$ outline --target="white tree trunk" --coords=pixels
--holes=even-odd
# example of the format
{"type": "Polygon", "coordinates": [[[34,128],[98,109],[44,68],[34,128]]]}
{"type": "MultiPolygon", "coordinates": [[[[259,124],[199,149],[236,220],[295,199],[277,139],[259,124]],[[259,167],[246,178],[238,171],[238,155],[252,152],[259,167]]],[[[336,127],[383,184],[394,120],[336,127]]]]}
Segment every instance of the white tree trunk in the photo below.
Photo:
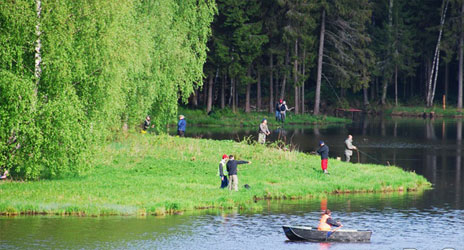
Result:
{"type": "Polygon", "coordinates": [[[40,80],[42,70],[41,69],[41,64],[42,60],[41,55],[41,38],[40,40],[41,34],[40,28],[41,10],[41,0],[36,0],[36,7],[37,21],[35,33],[37,38],[36,42],[35,51],[35,68],[34,75],[36,79],[36,82],[35,95],[37,95],[39,82],[40,80]]]}
{"type": "Polygon", "coordinates": [[[446,15],[447,8],[449,1],[450,0],[446,0],[446,4],[444,0],[443,0],[444,8],[443,7],[440,23],[440,27],[438,39],[435,51],[434,58],[428,84],[427,83],[428,88],[427,95],[427,107],[431,107],[432,106],[436,88],[436,83],[438,74],[438,70],[440,54],[440,46],[443,29],[444,24],[446,15]],[[433,80],[433,85],[432,83],[433,80]]]}

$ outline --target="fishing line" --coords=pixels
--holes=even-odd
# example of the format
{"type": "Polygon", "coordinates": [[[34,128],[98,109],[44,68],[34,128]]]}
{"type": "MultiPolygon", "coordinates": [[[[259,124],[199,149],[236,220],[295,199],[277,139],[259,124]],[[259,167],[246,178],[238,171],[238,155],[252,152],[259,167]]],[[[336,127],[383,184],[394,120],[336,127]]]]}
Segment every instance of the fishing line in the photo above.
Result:
{"type": "Polygon", "coordinates": [[[384,164],[372,156],[358,149],[359,152],[365,155],[371,159],[375,160],[377,163],[384,164]]]}

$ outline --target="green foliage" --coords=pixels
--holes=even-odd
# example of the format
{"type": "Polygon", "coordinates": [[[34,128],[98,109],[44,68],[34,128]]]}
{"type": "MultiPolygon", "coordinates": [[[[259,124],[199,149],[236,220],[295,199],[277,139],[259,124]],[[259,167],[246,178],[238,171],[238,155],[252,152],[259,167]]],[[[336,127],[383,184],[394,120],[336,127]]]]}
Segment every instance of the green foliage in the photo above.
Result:
{"type": "Polygon", "coordinates": [[[260,209],[263,204],[255,204],[254,200],[262,198],[281,198],[285,197],[300,198],[319,197],[338,192],[376,192],[425,189],[431,185],[424,177],[411,172],[406,172],[397,167],[390,167],[368,164],[354,164],[329,160],[330,177],[321,173],[320,164],[320,157],[297,152],[269,148],[259,144],[236,143],[231,141],[221,141],[173,137],[164,135],[133,134],[121,135],[123,140],[114,142],[99,148],[96,161],[96,169],[92,173],[79,177],[69,177],[58,180],[44,180],[37,182],[4,182],[0,184],[0,214],[29,213],[78,214],[97,215],[116,214],[121,215],[160,214],[171,213],[181,210],[189,210],[205,208],[229,208],[234,207],[260,209]],[[238,174],[240,187],[238,192],[220,189],[220,179],[217,175],[219,161],[223,153],[234,154],[237,159],[252,161],[250,165],[240,165],[238,174]],[[250,184],[251,190],[244,189],[243,184],[250,184]]]}
{"type": "Polygon", "coordinates": [[[173,0],[128,1],[83,0],[69,1],[42,1],[40,17],[36,12],[36,1],[7,1],[0,5],[0,97],[1,101],[0,158],[0,167],[8,169],[17,178],[33,179],[84,173],[89,165],[93,149],[106,139],[110,131],[119,129],[125,125],[136,127],[146,114],[152,111],[154,123],[159,131],[177,114],[177,104],[179,99],[185,102],[192,92],[194,82],[201,82],[203,65],[206,58],[206,42],[210,33],[209,25],[216,10],[214,1],[173,0]],[[34,75],[36,42],[39,37],[41,42],[42,74],[38,79],[34,75]],[[36,32],[36,27],[40,27],[40,38],[36,32]]]}

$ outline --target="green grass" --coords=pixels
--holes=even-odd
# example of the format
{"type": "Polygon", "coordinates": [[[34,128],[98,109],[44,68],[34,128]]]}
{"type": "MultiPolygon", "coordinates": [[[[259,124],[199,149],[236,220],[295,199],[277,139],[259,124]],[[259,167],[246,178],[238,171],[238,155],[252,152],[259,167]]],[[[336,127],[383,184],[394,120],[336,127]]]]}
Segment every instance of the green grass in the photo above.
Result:
{"type": "Polygon", "coordinates": [[[389,109],[385,110],[387,114],[395,115],[412,116],[422,116],[424,113],[429,114],[433,111],[435,116],[452,117],[462,117],[464,114],[461,110],[458,109],[453,107],[447,107],[444,111],[442,107],[443,106],[434,106],[429,108],[417,106],[399,106],[397,107],[393,107],[389,109]]]}
{"type": "MultiPolygon", "coordinates": [[[[219,110],[215,110],[212,114],[208,116],[205,110],[197,109],[180,109],[178,113],[185,116],[188,123],[189,124],[208,126],[253,127],[258,127],[263,118],[267,118],[269,126],[276,126],[281,124],[275,120],[275,113],[273,114],[266,112],[254,112],[246,113],[242,111],[234,113],[229,109],[219,110]]],[[[291,111],[287,113],[287,117],[284,124],[296,125],[299,124],[330,124],[339,123],[343,124],[352,122],[348,119],[321,115],[316,116],[308,114],[296,115],[291,111]]]]}
{"type": "Polygon", "coordinates": [[[298,152],[284,151],[260,145],[251,145],[236,142],[174,137],[165,135],[139,134],[128,134],[102,148],[96,159],[93,171],[84,176],[59,179],[24,182],[0,181],[0,213],[5,215],[22,213],[29,214],[115,215],[143,215],[152,214],[159,215],[206,208],[234,208],[259,210],[263,207],[255,200],[267,198],[304,198],[325,196],[333,193],[356,192],[372,192],[420,190],[429,187],[430,183],[423,177],[411,172],[407,172],[397,167],[389,167],[367,164],[354,164],[337,161],[333,159],[329,160],[330,175],[321,174],[319,157],[298,152]],[[218,163],[223,153],[236,155],[237,159],[251,160],[252,164],[239,166],[239,185],[241,189],[237,192],[220,189],[220,180],[217,174],[218,163]],[[249,184],[251,189],[244,189],[243,184],[249,184]]]}

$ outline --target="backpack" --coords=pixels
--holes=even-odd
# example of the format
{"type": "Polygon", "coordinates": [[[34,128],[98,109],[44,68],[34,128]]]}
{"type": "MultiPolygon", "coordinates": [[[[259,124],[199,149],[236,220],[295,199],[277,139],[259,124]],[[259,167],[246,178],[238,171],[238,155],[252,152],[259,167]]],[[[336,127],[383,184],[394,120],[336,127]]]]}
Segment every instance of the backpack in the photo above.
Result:
{"type": "Polygon", "coordinates": [[[280,108],[281,111],[286,111],[286,105],[281,105],[280,108]]]}

